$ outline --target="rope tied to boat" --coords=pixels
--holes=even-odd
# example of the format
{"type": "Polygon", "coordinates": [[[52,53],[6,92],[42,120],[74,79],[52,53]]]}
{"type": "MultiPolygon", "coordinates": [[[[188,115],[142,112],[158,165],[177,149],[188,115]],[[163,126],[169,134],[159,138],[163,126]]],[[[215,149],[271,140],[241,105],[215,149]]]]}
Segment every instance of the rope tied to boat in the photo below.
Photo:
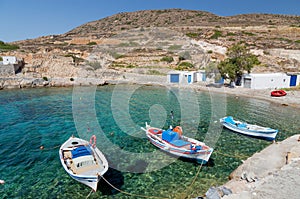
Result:
{"type": "Polygon", "coordinates": [[[121,193],[131,196],[139,197],[144,198],[157,198],[164,199],[168,199],[167,197],[151,196],[136,194],[131,193],[124,191],[120,189],[119,189],[113,185],[106,179],[102,176],[100,177],[103,179],[105,179],[103,180],[113,188],[121,193]]]}
{"type": "MultiPolygon", "coordinates": [[[[192,182],[186,190],[187,190],[187,192],[191,189],[196,180],[199,175],[203,165],[203,160],[198,168],[197,172],[192,182]]],[[[186,198],[188,195],[187,193],[186,198]]]]}
{"type": "Polygon", "coordinates": [[[87,195],[86,199],[90,197],[90,196],[93,191],[92,189],[88,195],[87,195]]]}

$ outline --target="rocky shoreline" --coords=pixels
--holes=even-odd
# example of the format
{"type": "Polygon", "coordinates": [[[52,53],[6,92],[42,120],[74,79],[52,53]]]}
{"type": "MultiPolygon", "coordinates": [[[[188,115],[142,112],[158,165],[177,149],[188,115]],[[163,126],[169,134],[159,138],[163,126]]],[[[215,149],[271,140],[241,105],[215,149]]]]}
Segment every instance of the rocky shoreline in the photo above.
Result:
{"type": "Polygon", "coordinates": [[[300,169],[300,134],[297,134],[281,142],[274,143],[250,157],[230,175],[231,180],[224,185],[232,191],[232,194],[222,197],[225,199],[257,199],[281,198],[299,199],[300,177],[299,173],[300,169]]]}
{"type": "Polygon", "coordinates": [[[248,97],[268,101],[279,104],[283,106],[291,106],[295,107],[300,108],[300,91],[298,90],[287,91],[287,95],[283,97],[271,97],[270,93],[273,89],[262,89],[258,90],[239,87],[234,88],[224,87],[218,88],[210,87],[206,87],[207,83],[203,82],[200,82],[192,84],[172,84],[167,82],[166,76],[158,75],[152,75],[129,73],[123,73],[116,76],[109,78],[108,77],[102,78],[97,76],[93,77],[85,76],[87,77],[69,77],[45,78],[23,77],[25,76],[4,77],[0,77],[0,90],[5,89],[31,88],[40,87],[59,87],[82,86],[100,86],[108,84],[130,84],[153,85],[157,85],[169,87],[173,87],[187,89],[192,89],[196,91],[205,91],[218,93],[222,93],[239,97],[248,97]]]}
{"type": "Polygon", "coordinates": [[[3,89],[11,89],[26,88],[47,87],[64,87],[77,86],[98,85],[104,85],[106,81],[96,78],[75,78],[77,79],[71,78],[53,78],[49,79],[41,78],[35,78],[27,77],[23,78],[15,77],[9,77],[7,78],[0,78],[0,90],[3,89]]]}

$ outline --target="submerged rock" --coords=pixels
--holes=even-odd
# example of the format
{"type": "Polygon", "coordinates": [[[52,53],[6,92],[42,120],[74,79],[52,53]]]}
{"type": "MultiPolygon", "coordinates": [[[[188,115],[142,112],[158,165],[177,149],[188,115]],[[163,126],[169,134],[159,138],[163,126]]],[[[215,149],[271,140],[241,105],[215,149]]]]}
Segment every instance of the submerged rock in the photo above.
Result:
{"type": "Polygon", "coordinates": [[[221,199],[222,196],[223,198],[223,196],[232,194],[232,191],[229,189],[223,186],[219,186],[221,187],[210,187],[208,191],[206,193],[206,199],[221,199]]]}
{"type": "Polygon", "coordinates": [[[206,193],[206,198],[209,199],[221,199],[221,197],[219,193],[217,188],[213,187],[210,187],[208,191],[206,193]]]}
{"type": "Polygon", "coordinates": [[[225,196],[223,195],[228,195],[232,194],[232,191],[230,189],[223,186],[219,187],[220,192],[222,193],[221,197],[225,196]]]}

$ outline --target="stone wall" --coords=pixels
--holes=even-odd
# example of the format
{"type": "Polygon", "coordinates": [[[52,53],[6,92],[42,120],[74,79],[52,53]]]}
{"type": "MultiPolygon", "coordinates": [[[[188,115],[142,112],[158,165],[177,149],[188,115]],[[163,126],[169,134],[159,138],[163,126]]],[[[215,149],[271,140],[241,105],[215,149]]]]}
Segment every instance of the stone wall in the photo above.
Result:
{"type": "Polygon", "coordinates": [[[15,75],[15,66],[12,64],[5,65],[1,64],[0,65],[0,76],[4,77],[4,76],[8,77],[6,76],[11,76],[15,75]]]}

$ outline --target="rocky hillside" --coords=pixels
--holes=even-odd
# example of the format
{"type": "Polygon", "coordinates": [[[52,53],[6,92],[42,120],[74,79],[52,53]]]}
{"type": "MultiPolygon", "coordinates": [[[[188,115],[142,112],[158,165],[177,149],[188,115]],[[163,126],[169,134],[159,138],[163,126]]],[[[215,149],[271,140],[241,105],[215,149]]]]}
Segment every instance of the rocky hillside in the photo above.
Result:
{"type": "Polygon", "coordinates": [[[178,69],[202,69],[212,62],[224,59],[227,47],[238,42],[244,42],[259,58],[262,64],[254,68],[255,72],[270,71],[295,72],[300,70],[300,16],[277,15],[267,14],[251,14],[222,17],[208,12],[176,9],[167,10],[149,10],[127,13],[121,13],[102,19],[84,24],[64,34],[46,36],[33,39],[13,42],[21,48],[14,51],[2,52],[0,55],[15,55],[24,59],[26,63],[23,73],[24,76],[44,77],[75,77],[79,75],[98,77],[99,70],[113,74],[134,73],[139,74],[166,74],[169,70],[178,69]]]}

